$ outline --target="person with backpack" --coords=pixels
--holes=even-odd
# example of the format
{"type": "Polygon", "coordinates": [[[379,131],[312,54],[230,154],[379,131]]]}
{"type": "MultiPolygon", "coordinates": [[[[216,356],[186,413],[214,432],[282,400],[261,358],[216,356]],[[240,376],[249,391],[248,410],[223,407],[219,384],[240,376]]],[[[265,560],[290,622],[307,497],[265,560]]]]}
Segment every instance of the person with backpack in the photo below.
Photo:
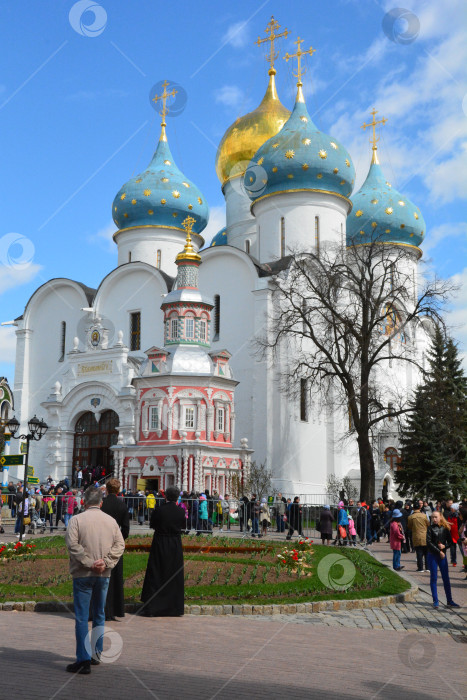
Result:
{"type": "Polygon", "coordinates": [[[337,541],[339,546],[347,546],[349,538],[349,534],[348,525],[349,525],[348,514],[343,502],[344,501],[340,501],[338,505],[337,532],[337,541]]]}

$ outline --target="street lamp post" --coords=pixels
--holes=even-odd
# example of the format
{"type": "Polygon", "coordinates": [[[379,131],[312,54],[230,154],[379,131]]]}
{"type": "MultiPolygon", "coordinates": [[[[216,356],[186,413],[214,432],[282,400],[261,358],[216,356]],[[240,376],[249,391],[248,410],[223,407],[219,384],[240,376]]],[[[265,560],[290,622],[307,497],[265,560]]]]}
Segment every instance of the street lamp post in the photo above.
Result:
{"type": "Polygon", "coordinates": [[[8,423],[8,428],[12,438],[26,440],[26,450],[24,470],[23,488],[22,503],[19,541],[22,541],[23,535],[26,494],[28,478],[29,444],[31,440],[39,441],[45,434],[48,429],[47,424],[41,419],[40,421],[35,414],[34,417],[28,421],[28,427],[29,433],[18,435],[20,425],[17,419],[14,416],[8,423]]]}

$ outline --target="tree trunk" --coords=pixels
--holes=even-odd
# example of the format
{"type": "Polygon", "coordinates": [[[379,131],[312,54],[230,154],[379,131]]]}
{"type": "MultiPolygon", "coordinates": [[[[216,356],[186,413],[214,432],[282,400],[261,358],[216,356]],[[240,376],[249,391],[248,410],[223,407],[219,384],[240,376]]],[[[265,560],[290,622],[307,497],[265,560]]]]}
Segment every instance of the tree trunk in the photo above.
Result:
{"type": "Polygon", "coordinates": [[[368,503],[372,502],[375,497],[375,471],[372,446],[367,432],[358,436],[357,440],[359,449],[359,454],[361,477],[360,500],[364,500],[368,503]]]}

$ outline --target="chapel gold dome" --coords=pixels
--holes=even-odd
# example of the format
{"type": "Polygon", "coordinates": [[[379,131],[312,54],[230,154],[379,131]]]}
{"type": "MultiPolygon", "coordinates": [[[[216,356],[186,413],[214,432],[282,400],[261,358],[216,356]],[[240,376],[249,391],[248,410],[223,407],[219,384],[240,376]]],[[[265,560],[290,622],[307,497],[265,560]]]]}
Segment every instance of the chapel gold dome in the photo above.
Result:
{"type": "Polygon", "coordinates": [[[223,185],[231,178],[243,175],[250,161],[260,146],[273,136],[277,134],[290,116],[290,111],[283,106],[278,98],[275,83],[275,69],[269,71],[270,77],[268,88],[260,105],[253,111],[237,119],[226,131],[219,145],[216,156],[216,174],[223,185]]]}

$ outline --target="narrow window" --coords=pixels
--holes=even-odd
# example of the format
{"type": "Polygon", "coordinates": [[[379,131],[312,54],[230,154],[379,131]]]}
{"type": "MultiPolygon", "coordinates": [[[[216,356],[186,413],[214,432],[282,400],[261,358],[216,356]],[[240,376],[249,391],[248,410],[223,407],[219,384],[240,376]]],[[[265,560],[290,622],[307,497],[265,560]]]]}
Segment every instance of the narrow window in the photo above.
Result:
{"type": "Polygon", "coordinates": [[[161,267],[161,250],[159,249],[157,250],[156,261],[156,266],[159,270],[161,267]]]}
{"type": "Polygon", "coordinates": [[[179,327],[178,322],[178,318],[172,318],[171,321],[171,339],[177,339],[178,337],[178,331],[179,327]]]}
{"type": "Polygon", "coordinates": [[[130,314],[130,350],[133,351],[140,350],[141,342],[141,312],[135,312],[130,314]]]}
{"type": "Polygon", "coordinates": [[[63,363],[65,355],[66,333],[66,322],[62,321],[61,323],[60,336],[60,356],[59,361],[63,363]]]}
{"type": "Polygon", "coordinates": [[[194,337],[194,318],[192,317],[186,317],[185,320],[185,335],[186,339],[193,339],[194,337]]]}
{"type": "Polygon", "coordinates": [[[225,420],[225,408],[221,407],[217,409],[217,431],[222,432],[224,432],[225,420]]]}
{"type": "Polygon", "coordinates": [[[218,340],[220,335],[220,295],[216,294],[214,297],[214,340],[218,340]]]}
{"type": "Polygon", "coordinates": [[[206,340],[206,335],[207,327],[206,320],[202,319],[199,322],[199,336],[200,340],[205,342],[206,340]]]}
{"type": "Polygon", "coordinates": [[[132,255],[131,250],[128,254],[128,262],[130,263],[132,260],[132,255]]]}
{"type": "Polygon", "coordinates": [[[302,300],[302,332],[305,333],[307,332],[306,316],[307,314],[307,305],[305,300],[302,300]]]}
{"type": "Polygon", "coordinates": [[[302,378],[300,381],[300,420],[306,422],[304,421],[308,421],[308,406],[307,393],[308,383],[307,379],[302,378]]]}
{"type": "Polygon", "coordinates": [[[315,246],[316,254],[319,255],[320,241],[320,227],[319,216],[315,216],[315,246]]]}
{"type": "Polygon", "coordinates": [[[280,257],[284,257],[285,255],[285,218],[281,216],[280,229],[280,257]]]}
{"type": "Polygon", "coordinates": [[[343,229],[343,225],[341,222],[340,226],[341,236],[341,243],[343,250],[345,246],[344,235],[343,229]]]}
{"type": "Polygon", "coordinates": [[[184,421],[186,430],[187,429],[193,429],[194,427],[194,408],[190,407],[186,407],[185,410],[185,421],[184,421]]]}
{"type": "Polygon", "coordinates": [[[152,406],[150,409],[150,426],[151,430],[158,430],[160,426],[159,415],[159,408],[156,406],[152,406]]]}
{"type": "Polygon", "coordinates": [[[250,241],[251,240],[247,239],[245,241],[245,252],[248,254],[250,254],[250,241]]]}

